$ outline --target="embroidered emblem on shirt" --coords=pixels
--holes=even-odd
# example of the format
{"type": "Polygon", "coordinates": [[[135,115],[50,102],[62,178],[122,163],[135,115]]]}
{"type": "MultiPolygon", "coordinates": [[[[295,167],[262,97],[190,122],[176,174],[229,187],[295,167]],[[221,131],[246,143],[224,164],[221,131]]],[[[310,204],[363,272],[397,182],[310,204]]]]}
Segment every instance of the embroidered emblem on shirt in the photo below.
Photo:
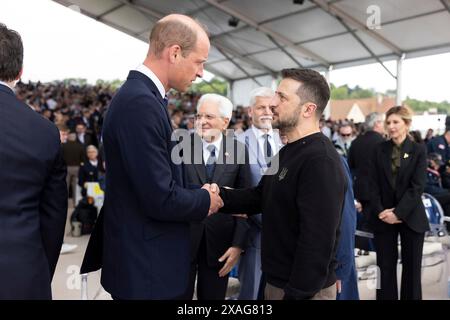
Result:
{"type": "Polygon", "coordinates": [[[288,171],[288,170],[287,168],[283,168],[280,174],[279,175],[279,181],[283,180],[285,177],[288,171]]]}
{"type": "Polygon", "coordinates": [[[403,157],[405,159],[409,157],[409,154],[407,153],[405,153],[403,157]]]}

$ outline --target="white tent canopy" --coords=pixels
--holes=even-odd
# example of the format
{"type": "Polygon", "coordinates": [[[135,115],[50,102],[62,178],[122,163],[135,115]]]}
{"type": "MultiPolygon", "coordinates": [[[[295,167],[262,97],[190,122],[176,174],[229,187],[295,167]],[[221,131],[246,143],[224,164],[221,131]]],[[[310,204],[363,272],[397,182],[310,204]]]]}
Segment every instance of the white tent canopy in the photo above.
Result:
{"type": "MultiPolygon", "coordinates": [[[[307,67],[322,71],[395,59],[401,62],[402,58],[411,58],[450,51],[450,0],[310,0],[302,1],[280,0],[119,0],[54,0],[66,6],[77,5],[84,14],[144,41],[148,42],[149,32],[156,21],[163,16],[172,13],[182,13],[196,18],[208,27],[211,35],[212,47],[206,69],[230,82],[235,103],[242,103],[239,92],[245,92],[254,87],[261,85],[271,86],[280,69],[294,67],[307,67]],[[234,18],[235,26],[230,26],[230,18],[234,18]]],[[[385,68],[394,77],[398,76],[385,68]]]]}

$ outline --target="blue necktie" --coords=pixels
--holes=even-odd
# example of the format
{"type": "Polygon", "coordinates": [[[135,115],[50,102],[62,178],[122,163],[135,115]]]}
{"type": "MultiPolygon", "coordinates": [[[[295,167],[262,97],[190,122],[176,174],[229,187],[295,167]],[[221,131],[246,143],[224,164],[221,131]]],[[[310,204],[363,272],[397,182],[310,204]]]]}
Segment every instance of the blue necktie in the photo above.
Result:
{"type": "Polygon", "coordinates": [[[168,105],[168,98],[166,95],[163,99],[164,106],[167,107],[168,105]]]}
{"type": "Polygon", "coordinates": [[[213,177],[215,168],[216,160],[216,155],[215,151],[216,149],[214,145],[210,145],[206,148],[210,151],[210,155],[207,161],[206,166],[206,173],[208,182],[211,182],[213,177]]]}
{"type": "Polygon", "coordinates": [[[273,153],[271,145],[269,141],[269,136],[270,135],[266,134],[262,137],[264,137],[264,147],[263,154],[264,152],[265,163],[269,166],[270,166],[270,162],[273,153]]]}

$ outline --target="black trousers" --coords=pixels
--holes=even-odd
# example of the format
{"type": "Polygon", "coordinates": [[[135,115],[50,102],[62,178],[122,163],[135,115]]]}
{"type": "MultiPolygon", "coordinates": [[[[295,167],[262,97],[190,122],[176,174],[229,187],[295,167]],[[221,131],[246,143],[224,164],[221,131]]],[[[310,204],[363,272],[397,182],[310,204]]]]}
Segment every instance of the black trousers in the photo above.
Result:
{"type": "Polygon", "coordinates": [[[389,225],[390,229],[388,232],[376,233],[374,239],[377,257],[377,264],[380,269],[380,289],[377,289],[377,300],[398,300],[397,273],[398,247],[398,237],[400,234],[401,246],[401,253],[402,271],[400,300],[422,300],[421,277],[422,254],[424,239],[424,233],[418,233],[409,228],[405,223],[389,225]]]}
{"type": "Polygon", "coordinates": [[[187,291],[185,299],[188,300],[192,300],[194,292],[196,274],[197,276],[197,300],[225,300],[229,275],[223,277],[219,277],[219,270],[223,267],[224,263],[220,263],[220,265],[208,266],[205,236],[204,234],[196,257],[191,265],[190,277],[187,291]]]}
{"type": "MultiPolygon", "coordinates": [[[[360,202],[363,208],[362,212],[357,214],[357,230],[367,232],[373,232],[370,226],[368,217],[371,213],[369,204],[371,202],[361,200],[360,202]]],[[[355,235],[355,248],[368,251],[374,251],[373,246],[372,239],[365,237],[355,235]]]]}

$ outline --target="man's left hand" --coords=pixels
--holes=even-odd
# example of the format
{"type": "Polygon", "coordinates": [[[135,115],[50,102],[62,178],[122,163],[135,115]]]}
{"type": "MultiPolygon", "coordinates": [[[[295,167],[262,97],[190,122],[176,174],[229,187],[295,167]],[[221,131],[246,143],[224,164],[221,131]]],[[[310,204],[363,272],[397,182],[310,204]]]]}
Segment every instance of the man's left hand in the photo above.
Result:
{"type": "Polygon", "coordinates": [[[224,265],[219,272],[219,277],[223,277],[227,275],[238,261],[241,253],[242,251],[243,250],[237,247],[230,247],[219,260],[221,262],[225,261],[224,265]]]}

